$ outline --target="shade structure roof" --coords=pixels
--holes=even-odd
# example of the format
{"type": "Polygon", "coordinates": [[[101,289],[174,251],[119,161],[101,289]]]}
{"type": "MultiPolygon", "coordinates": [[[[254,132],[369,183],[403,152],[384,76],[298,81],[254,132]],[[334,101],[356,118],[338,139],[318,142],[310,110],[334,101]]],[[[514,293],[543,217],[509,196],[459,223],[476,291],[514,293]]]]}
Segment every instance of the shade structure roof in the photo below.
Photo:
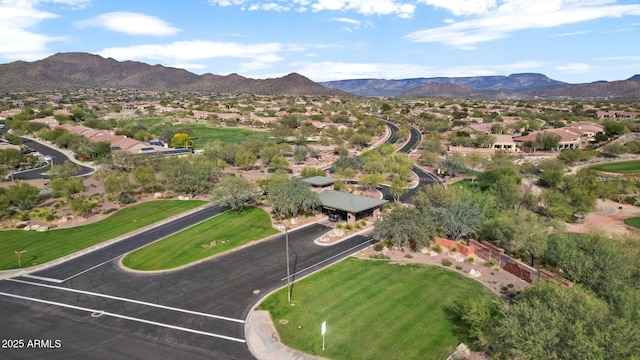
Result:
{"type": "Polygon", "coordinates": [[[338,181],[338,179],[329,177],[321,176],[315,176],[308,178],[302,179],[303,181],[308,183],[315,187],[323,187],[331,185],[338,181]]]}
{"type": "Polygon", "coordinates": [[[358,213],[387,204],[388,200],[380,199],[338,191],[326,190],[319,194],[323,207],[354,213],[358,213]]]}

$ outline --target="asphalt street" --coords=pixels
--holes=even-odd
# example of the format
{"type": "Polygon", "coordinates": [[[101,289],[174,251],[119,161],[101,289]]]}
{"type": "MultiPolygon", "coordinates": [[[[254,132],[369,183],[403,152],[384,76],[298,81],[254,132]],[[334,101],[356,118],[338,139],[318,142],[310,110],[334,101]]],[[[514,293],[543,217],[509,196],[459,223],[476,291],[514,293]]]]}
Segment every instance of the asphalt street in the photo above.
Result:
{"type": "MultiPolygon", "coordinates": [[[[23,144],[34,150],[39,152],[43,155],[51,156],[54,165],[62,165],[65,160],[72,161],[66,154],[54,148],[28,138],[20,137],[23,144]]],[[[13,179],[27,180],[42,179],[47,179],[50,177],[45,174],[51,167],[51,163],[45,166],[11,175],[13,179]]],[[[80,171],[74,176],[82,176],[91,173],[93,169],[86,166],[80,165],[80,171]]]]}
{"type": "MultiPolygon", "coordinates": [[[[181,270],[154,274],[129,273],[118,267],[118,259],[111,260],[60,283],[22,276],[0,282],[0,311],[3,317],[3,326],[0,330],[0,339],[45,339],[60,340],[62,345],[56,349],[1,349],[0,358],[7,359],[87,359],[176,359],[180,358],[239,359],[253,359],[244,340],[244,320],[259,298],[286,284],[286,263],[284,234],[273,238],[181,270]]],[[[290,264],[293,281],[373,243],[369,237],[357,236],[333,246],[317,246],[312,241],[330,230],[326,225],[316,224],[290,232],[290,264]]],[[[70,266],[80,269],[87,264],[96,263],[94,252],[70,262],[70,266]]],[[[292,293],[295,303],[295,282],[292,293]]]]}

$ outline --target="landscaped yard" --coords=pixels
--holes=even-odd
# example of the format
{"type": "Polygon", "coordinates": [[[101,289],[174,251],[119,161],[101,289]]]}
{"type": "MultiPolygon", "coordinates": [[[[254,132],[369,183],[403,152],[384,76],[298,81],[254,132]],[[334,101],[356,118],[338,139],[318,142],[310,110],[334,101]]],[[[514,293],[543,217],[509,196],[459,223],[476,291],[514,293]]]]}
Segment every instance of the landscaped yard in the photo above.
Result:
{"type": "Polygon", "coordinates": [[[245,207],[242,212],[228,211],[204,222],[135,251],[125,256],[123,260],[123,265],[136,270],[156,270],[171,269],[197,261],[244,245],[252,241],[279,233],[272,226],[270,217],[264,210],[253,207],[245,207]]]}
{"type": "Polygon", "coordinates": [[[618,173],[640,173],[640,160],[632,160],[634,161],[621,162],[598,165],[590,168],[592,169],[605,172],[618,173]]]}
{"type": "Polygon", "coordinates": [[[170,217],[206,204],[205,201],[158,200],[135,205],[119,210],[104,220],[84,226],[41,232],[18,230],[0,231],[0,270],[18,268],[17,258],[15,251],[26,251],[22,256],[22,267],[28,267],[47,262],[111,239],[170,217]]]}
{"type": "Polygon", "coordinates": [[[295,306],[288,306],[286,287],[267,298],[259,307],[269,311],[283,343],[306,353],[334,359],[447,359],[461,340],[456,337],[455,325],[445,310],[452,303],[480,297],[498,300],[496,296],[480,283],[449,270],[440,267],[417,264],[398,265],[385,261],[361,260],[349,258],[294,284],[292,294],[292,302],[295,306]],[[322,351],[321,325],[324,320],[327,324],[326,339],[326,350],[322,351]]]}

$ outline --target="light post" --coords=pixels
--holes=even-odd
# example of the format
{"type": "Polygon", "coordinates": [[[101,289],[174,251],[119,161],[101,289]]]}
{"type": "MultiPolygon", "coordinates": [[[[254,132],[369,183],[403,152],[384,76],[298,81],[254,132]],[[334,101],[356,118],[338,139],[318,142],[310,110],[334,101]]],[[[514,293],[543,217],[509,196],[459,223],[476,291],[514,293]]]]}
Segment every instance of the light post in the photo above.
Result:
{"type": "Polygon", "coordinates": [[[285,237],[286,257],[287,279],[287,288],[288,304],[291,305],[291,284],[290,271],[289,250],[288,225],[283,220],[283,224],[285,228],[285,237]]]}

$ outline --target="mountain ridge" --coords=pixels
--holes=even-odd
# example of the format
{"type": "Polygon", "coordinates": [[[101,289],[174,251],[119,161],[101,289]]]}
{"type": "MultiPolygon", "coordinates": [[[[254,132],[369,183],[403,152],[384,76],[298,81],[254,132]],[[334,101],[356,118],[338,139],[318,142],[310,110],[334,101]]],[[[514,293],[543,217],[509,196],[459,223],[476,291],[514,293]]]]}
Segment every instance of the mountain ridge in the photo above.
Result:
{"type": "Polygon", "coordinates": [[[327,95],[351,95],[336,89],[330,89],[318,84],[299,74],[293,73],[280,78],[264,79],[251,79],[235,74],[225,76],[210,74],[197,75],[186,70],[160,65],[154,65],[133,61],[118,61],[111,58],[104,58],[98,55],[85,53],[58,53],[44,59],[31,62],[18,61],[7,64],[0,64],[0,92],[23,91],[35,91],[105,87],[149,89],[159,90],[202,91],[222,93],[244,93],[266,95],[327,95]]]}
{"type": "Polygon", "coordinates": [[[357,79],[322,82],[315,82],[297,73],[291,73],[280,78],[252,79],[234,73],[224,76],[209,73],[198,75],[182,69],[133,61],[119,61],[93,54],[77,52],[55,54],[44,59],[32,62],[18,61],[0,65],[0,92],[35,91],[108,87],[160,90],[196,91],[218,93],[245,93],[249,94],[295,96],[304,95],[345,96],[422,97],[427,96],[502,99],[589,99],[640,100],[640,73],[625,80],[611,81],[598,81],[586,84],[571,84],[555,80],[538,73],[520,73],[505,75],[459,77],[441,77],[398,79],[357,79]]]}

